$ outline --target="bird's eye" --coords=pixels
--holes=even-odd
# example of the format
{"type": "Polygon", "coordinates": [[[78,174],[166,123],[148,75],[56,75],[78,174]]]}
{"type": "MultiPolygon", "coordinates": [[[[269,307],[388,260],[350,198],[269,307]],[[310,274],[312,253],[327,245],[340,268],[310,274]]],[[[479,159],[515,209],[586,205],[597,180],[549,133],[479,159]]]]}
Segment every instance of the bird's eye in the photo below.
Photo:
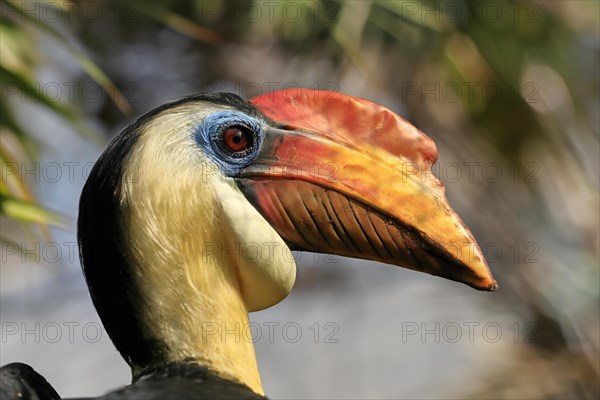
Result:
{"type": "Polygon", "coordinates": [[[254,132],[250,129],[244,126],[239,126],[235,125],[224,129],[221,134],[221,140],[222,146],[230,156],[238,158],[246,156],[253,148],[256,142],[254,132]]]}
{"type": "Polygon", "coordinates": [[[243,153],[247,150],[253,147],[254,143],[254,136],[252,132],[248,129],[244,127],[237,126],[233,126],[225,129],[222,134],[222,139],[223,143],[228,150],[235,154],[243,153]]]}

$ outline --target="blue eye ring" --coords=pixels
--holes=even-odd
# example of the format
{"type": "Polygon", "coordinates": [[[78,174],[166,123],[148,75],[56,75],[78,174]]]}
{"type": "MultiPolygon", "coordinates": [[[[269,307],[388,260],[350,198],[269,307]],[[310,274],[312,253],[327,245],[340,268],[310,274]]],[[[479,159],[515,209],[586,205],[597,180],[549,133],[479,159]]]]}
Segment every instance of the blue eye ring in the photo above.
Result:
{"type": "Polygon", "coordinates": [[[196,142],[204,151],[221,169],[228,176],[236,176],[240,170],[249,165],[254,159],[258,153],[262,144],[263,132],[261,122],[255,118],[249,116],[242,112],[234,110],[225,110],[212,113],[206,116],[194,132],[193,136],[196,142]],[[249,145],[241,151],[237,151],[233,150],[224,142],[223,137],[229,129],[239,129],[248,141],[249,145]]]}

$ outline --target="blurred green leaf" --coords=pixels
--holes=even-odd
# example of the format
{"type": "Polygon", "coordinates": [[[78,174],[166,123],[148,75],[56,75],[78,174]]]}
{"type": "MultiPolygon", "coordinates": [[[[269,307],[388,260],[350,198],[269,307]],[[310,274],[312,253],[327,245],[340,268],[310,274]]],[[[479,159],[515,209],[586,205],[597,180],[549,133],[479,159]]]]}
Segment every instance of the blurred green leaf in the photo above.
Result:
{"type": "Polygon", "coordinates": [[[3,193],[4,194],[0,194],[0,214],[4,214],[18,221],[27,223],[46,224],[62,228],[67,228],[64,219],[57,213],[48,210],[34,203],[25,201],[3,193]]]}
{"type": "Polygon", "coordinates": [[[51,26],[35,18],[23,11],[20,7],[13,4],[8,0],[8,6],[22,18],[33,24],[41,30],[54,38],[65,48],[69,50],[79,63],[85,72],[97,82],[105,91],[113,101],[114,103],[124,114],[129,115],[132,111],[130,105],[125,101],[125,97],[108,77],[89,57],[76,47],[71,44],[64,36],[51,26]]]}
{"type": "Polygon", "coordinates": [[[158,7],[149,2],[145,6],[138,9],[140,13],[160,22],[174,30],[201,42],[212,44],[220,43],[223,40],[221,36],[213,31],[197,23],[178,14],[169,11],[162,7],[158,7]]]}

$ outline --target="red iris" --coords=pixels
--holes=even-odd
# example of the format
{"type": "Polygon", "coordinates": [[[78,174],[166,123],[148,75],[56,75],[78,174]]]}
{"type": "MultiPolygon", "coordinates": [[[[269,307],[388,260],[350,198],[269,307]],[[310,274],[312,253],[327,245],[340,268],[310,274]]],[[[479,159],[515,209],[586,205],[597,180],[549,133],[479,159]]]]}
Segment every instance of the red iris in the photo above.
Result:
{"type": "Polygon", "coordinates": [[[244,130],[239,127],[228,127],[223,133],[223,141],[228,149],[234,152],[241,152],[247,149],[251,146],[252,142],[252,135],[248,131],[244,130]]]}

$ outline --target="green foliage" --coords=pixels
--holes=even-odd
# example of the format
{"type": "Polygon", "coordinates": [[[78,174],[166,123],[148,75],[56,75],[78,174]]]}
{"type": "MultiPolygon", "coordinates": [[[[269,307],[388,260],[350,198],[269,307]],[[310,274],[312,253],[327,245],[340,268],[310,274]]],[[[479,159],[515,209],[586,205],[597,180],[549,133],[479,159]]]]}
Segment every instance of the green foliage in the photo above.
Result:
{"type": "MultiPolygon", "coordinates": [[[[38,19],[32,17],[18,6],[8,1],[2,1],[2,9],[9,15],[3,15],[0,21],[1,56],[0,61],[0,81],[3,86],[3,92],[7,88],[15,89],[19,93],[10,93],[12,99],[28,98],[33,102],[59,115],[71,124],[75,130],[94,142],[100,143],[99,135],[84,124],[81,111],[76,104],[55,101],[41,91],[36,78],[36,67],[39,62],[36,41],[36,35],[42,34],[49,35],[63,47],[68,49],[83,69],[103,88],[110,94],[115,94],[114,98],[122,98],[112,82],[90,58],[69,43],[67,39],[53,27],[38,19]]],[[[37,203],[32,188],[16,177],[11,169],[15,166],[22,166],[35,160],[37,155],[37,146],[31,138],[31,134],[23,129],[14,115],[12,107],[19,106],[3,100],[0,104],[0,130],[2,137],[0,144],[0,170],[2,174],[0,185],[0,213],[21,223],[24,230],[31,233],[28,224],[37,224],[45,238],[49,237],[47,225],[64,228],[64,219],[58,214],[37,203]]],[[[123,112],[130,112],[129,105],[119,102],[117,104],[123,112]]],[[[2,95],[8,97],[8,92],[2,95]]]]}

